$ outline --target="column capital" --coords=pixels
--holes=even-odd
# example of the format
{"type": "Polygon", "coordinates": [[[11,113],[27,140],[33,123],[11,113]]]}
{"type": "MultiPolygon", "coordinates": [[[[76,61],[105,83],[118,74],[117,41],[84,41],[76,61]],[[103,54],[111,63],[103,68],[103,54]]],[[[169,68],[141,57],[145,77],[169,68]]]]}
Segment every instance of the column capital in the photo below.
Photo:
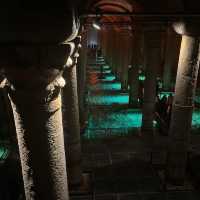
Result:
{"type": "Polygon", "coordinates": [[[200,18],[191,20],[193,19],[189,20],[190,19],[185,20],[181,20],[173,23],[173,27],[176,33],[177,33],[181,35],[194,36],[200,36],[200,18]]]}

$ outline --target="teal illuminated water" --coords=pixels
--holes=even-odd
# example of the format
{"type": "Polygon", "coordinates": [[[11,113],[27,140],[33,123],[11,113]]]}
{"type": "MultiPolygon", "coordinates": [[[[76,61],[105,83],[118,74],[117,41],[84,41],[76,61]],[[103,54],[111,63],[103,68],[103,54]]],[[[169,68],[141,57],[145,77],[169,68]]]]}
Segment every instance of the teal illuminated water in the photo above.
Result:
{"type": "Polygon", "coordinates": [[[109,74],[103,78],[102,81],[105,82],[111,82],[115,80],[115,76],[111,74],[109,74]]]}
{"type": "Polygon", "coordinates": [[[111,112],[110,110],[107,112],[100,112],[98,113],[94,116],[90,116],[89,121],[89,127],[87,128],[96,128],[103,129],[103,128],[107,129],[126,128],[137,128],[141,127],[142,115],[140,111],[141,110],[128,109],[127,110],[115,111],[111,112]]]}
{"type": "Polygon", "coordinates": [[[7,158],[9,151],[6,147],[2,146],[0,146],[0,160],[3,160],[7,158]]]}
{"type": "Polygon", "coordinates": [[[112,91],[121,90],[121,83],[117,82],[109,83],[111,82],[100,82],[102,83],[98,83],[94,85],[89,86],[90,90],[94,91],[95,90],[99,90],[103,91],[110,90],[112,91]]]}
{"type": "MultiPolygon", "coordinates": [[[[142,123],[142,115],[141,110],[137,109],[130,109],[126,108],[122,109],[118,109],[111,106],[114,105],[128,105],[129,97],[128,93],[121,93],[121,82],[115,82],[115,77],[110,70],[109,66],[104,66],[104,71],[105,73],[103,78],[98,80],[100,81],[97,84],[89,86],[90,94],[88,97],[88,104],[93,107],[90,114],[88,121],[88,126],[85,133],[84,137],[89,138],[94,138],[100,135],[104,137],[109,134],[114,136],[121,135],[125,135],[130,134],[129,130],[136,129],[140,128],[142,123]],[[103,110],[94,107],[96,106],[103,106],[107,108],[103,110]]],[[[200,109],[195,109],[192,116],[192,128],[195,129],[200,128],[200,109]]],[[[159,95],[161,99],[165,94],[168,97],[173,92],[162,92],[159,95]]],[[[153,123],[154,127],[158,125],[155,120],[153,123]]],[[[140,77],[140,80],[145,79],[145,77],[140,77]]],[[[131,134],[136,134],[132,130],[131,134]]],[[[101,71],[96,69],[93,71],[101,71]]]]}
{"type": "Polygon", "coordinates": [[[122,104],[120,105],[128,104],[129,100],[129,98],[128,94],[124,94],[110,95],[105,95],[101,94],[99,95],[93,95],[88,97],[88,100],[89,104],[94,106],[95,105],[110,105],[108,106],[115,104],[122,104]]]}

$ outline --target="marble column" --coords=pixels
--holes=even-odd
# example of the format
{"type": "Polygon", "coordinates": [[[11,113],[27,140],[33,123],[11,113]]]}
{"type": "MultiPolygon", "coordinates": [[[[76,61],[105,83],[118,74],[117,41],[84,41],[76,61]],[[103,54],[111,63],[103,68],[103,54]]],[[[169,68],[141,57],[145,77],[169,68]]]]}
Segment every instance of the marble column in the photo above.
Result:
{"type": "Polygon", "coordinates": [[[177,32],[182,35],[182,39],[180,52],[179,59],[174,98],[169,133],[170,140],[169,145],[167,175],[167,180],[173,184],[180,185],[184,184],[185,177],[186,171],[187,160],[187,156],[189,144],[189,137],[191,128],[191,124],[193,107],[197,78],[199,66],[199,41],[200,29],[198,32],[194,29],[199,28],[199,23],[194,25],[185,23],[175,23],[174,27],[177,32]]]}
{"type": "Polygon", "coordinates": [[[152,135],[153,133],[153,123],[155,107],[156,93],[156,82],[157,68],[160,67],[161,61],[160,57],[161,45],[161,32],[152,26],[152,30],[144,30],[144,53],[145,70],[145,74],[146,78],[144,84],[144,95],[142,113],[143,114],[142,119],[142,131],[145,136],[145,133],[152,135]]]}
{"type": "Polygon", "coordinates": [[[70,44],[74,45],[74,52],[72,55],[72,64],[71,66],[66,68],[63,74],[63,76],[66,80],[66,85],[63,89],[62,93],[63,101],[62,100],[63,108],[63,116],[64,130],[66,158],[67,162],[68,176],[69,184],[73,186],[74,185],[79,185],[81,182],[82,171],[81,170],[81,148],[80,133],[79,110],[78,98],[77,87],[77,76],[76,67],[79,47],[80,41],[80,37],[70,44]]]}

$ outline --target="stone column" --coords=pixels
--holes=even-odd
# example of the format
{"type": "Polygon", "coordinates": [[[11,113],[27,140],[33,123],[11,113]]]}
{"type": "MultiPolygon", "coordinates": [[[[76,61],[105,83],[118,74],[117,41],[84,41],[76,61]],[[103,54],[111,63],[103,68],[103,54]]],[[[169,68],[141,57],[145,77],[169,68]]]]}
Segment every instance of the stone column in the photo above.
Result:
{"type": "Polygon", "coordinates": [[[81,44],[80,59],[78,59],[77,69],[78,73],[77,75],[78,83],[78,89],[79,107],[79,112],[80,124],[83,125],[84,125],[84,123],[87,118],[87,110],[85,102],[86,82],[86,76],[87,58],[87,30],[83,30],[81,34],[81,44]]]}
{"type": "Polygon", "coordinates": [[[56,200],[58,199],[65,200],[69,199],[68,195],[68,191],[65,156],[62,119],[61,106],[61,97],[60,92],[65,83],[64,79],[61,77],[62,72],[61,68],[65,65],[70,50],[64,45],[61,46],[57,46],[40,47],[36,46],[11,48],[10,55],[16,55],[9,60],[15,65],[11,65],[5,69],[6,75],[10,85],[8,92],[12,106],[14,117],[17,135],[20,156],[23,176],[26,199],[43,199],[56,200]],[[40,56],[40,63],[37,63],[37,56],[40,56]],[[56,58],[55,62],[51,62],[54,55],[56,58]],[[52,68],[48,66],[56,66],[59,68],[52,68]],[[48,55],[42,53],[48,51],[48,55]],[[17,61],[13,59],[17,57],[17,61]],[[59,55],[64,55],[63,57],[59,55]]]}
{"type": "Polygon", "coordinates": [[[35,1],[30,0],[28,4],[20,4],[12,11],[4,3],[1,8],[5,8],[5,12],[1,12],[2,18],[2,30],[0,33],[0,63],[4,68],[6,77],[10,84],[8,92],[12,105],[17,135],[26,199],[29,200],[69,200],[64,145],[61,105],[61,100],[60,89],[64,86],[65,82],[62,76],[63,69],[68,64],[68,60],[71,49],[65,42],[70,41],[76,36],[78,29],[74,14],[71,8],[67,2],[55,4],[50,2],[44,6],[35,1]],[[55,13],[59,13],[59,15],[51,15],[51,10],[55,13]],[[9,13],[9,20],[6,13],[9,13]]]}
{"type": "Polygon", "coordinates": [[[76,68],[78,53],[78,47],[80,43],[80,38],[77,38],[74,42],[75,46],[75,50],[72,56],[73,56],[73,62],[71,66],[65,69],[63,76],[66,80],[66,85],[63,89],[63,103],[62,101],[63,107],[63,115],[65,144],[66,158],[67,162],[68,176],[69,184],[73,186],[74,185],[79,185],[81,182],[81,150],[80,133],[79,110],[78,100],[77,85],[77,79],[76,68]]]}
{"type": "Polygon", "coordinates": [[[120,73],[122,72],[120,72],[121,56],[121,49],[123,48],[120,48],[120,39],[121,41],[120,33],[118,32],[116,32],[116,38],[115,36],[116,46],[116,51],[115,66],[115,75],[117,80],[120,80],[120,73]]]}
{"type": "Polygon", "coordinates": [[[156,88],[156,82],[157,68],[160,67],[161,61],[160,57],[161,43],[161,32],[157,28],[152,26],[152,30],[144,30],[144,49],[145,57],[144,59],[146,71],[145,72],[146,79],[144,83],[144,95],[143,104],[142,115],[143,113],[142,120],[142,132],[145,133],[152,135],[153,131],[153,121],[155,108],[156,88]]]}
{"type": "Polygon", "coordinates": [[[167,39],[166,43],[165,60],[164,64],[163,81],[163,87],[165,91],[171,91],[172,87],[171,89],[172,82],[171,84],[172,78],[172,69],[176,66],[177,66],[178,61],[177,52],[178,52],[180,47],[178,38],[177,36],[171,27],[168,27],[167,32],[167,39]]]}
{"type": "Polygon", "coordinates": [[[118,49],[117,48],[117,34],[116,30],[113,30],[112,43],[112,70],[115,76],[116,74],[116,69],[117,63],[116,65],[117,53],[118,49]]]}
{"type": "Polygon", "coordinates": [[[122,38],[123,38],[121,42],[123,43],[122,53],[121,74],[121,86],[123,91],[127,91],[128,89],[128,67],[130,64],[131,63],[129,53],[130,55],[130,42],[131,44],[130,35],[130,30],[124,30],[124,32],[122,34],[122,38]]]}
{"type": "Polygon", "coordinates": [[[174,184],[184,184],[185,174],[187,161],[187,157],[189,141],[189,136],[191,128],[191,123],[193,107],[195,91],[198,72],[199,66],[199,39],[200,31],[196,32],[193,28],[199,28],[199,23],[193,26],[190,24],[177,23],[174,26],[177,33],[182,34],[182,39],[179,60],[176,82],[174,99],[173,103],[171,119],[169,134],[170,138],[169,147],[168,157],[167,180],[174,184]]]}
{"type": "Polygon", "coordinates": [[[118,73],[119,63],[119,43],[118,45],[119,41],[119,34],[116,30],[115,33],[115,35],[113,39],[114,39],[114,55],[115,55],[113,64],[114,66],[114,73],[116,77],[116,79],[119,79],[118,73]]]}
{"type": "Polygon", "coordinates": [[[129,34],[131,34],[129,29],[125,29],[121,31],[120,36],[120,49],[119,47],[120,53],[120,72],[121,87],[122,91],[127,91],[128,89],[128,67],[130,64],[131,63],[130,58],[130,47],[131,39],[130,41],[131,35],[129,34]]]}
{"type": "Polygon", "coordinates": [[[129,106],[132,107],[138,107],[138,98],[139,80],[139,72],[138,74],[139,68],[140,63],[141,65],[141,59],[140,61],[141,55],[141,49],[140,51],[141,45],[141,32],[136,28],[135,32],[133,34],[132,54],[132,66],[130,70],[129,71],[129,82],[130,86],[129,95],[129,106]]]}

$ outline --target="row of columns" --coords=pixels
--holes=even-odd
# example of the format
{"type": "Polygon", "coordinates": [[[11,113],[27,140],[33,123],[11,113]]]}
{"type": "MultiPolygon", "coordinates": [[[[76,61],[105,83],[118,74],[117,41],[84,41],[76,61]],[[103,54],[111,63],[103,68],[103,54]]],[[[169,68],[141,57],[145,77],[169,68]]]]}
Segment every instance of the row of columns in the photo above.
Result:
{"type": "MultiPolygon", "coordinates": [[[[138,105],[137,99],[138,97],[138,73],[139,65],[143,65],[145,69],[145,74],[143,106],[142,111],[143,115],[142,120],[142,127],[141,129],[144,136],[148,135],[153,136],[153,122],[155,109],[156,93],[156,78],[158,74],[158,69],[163,65],[163,71],[164,91],[172,90],[172,74],[175,70],[175,67],[178,62],[178,67],[175,90],[169,134],[170,138],[168,156],[168,166],[166,171],[167,179],[179,184],[182,183],[185,177],[185,173],[189,140],[189,135],[191,127],[193,104],[199,64],[199,35],[194,28],[199,25],[193,25],[189,23],[176,24],[175,29],[176,32],[182,35],[181,48],[180,45],[180,38],[172,29],[171,25],[168,26],[166,34],[167,38],[164,45],[163,40],[163,33],[166,29],[162,24],[151,24],[150,26],[136,27],[133,33],[133,38],[132,42],[129,36],[127,41],[115,31],[115,34],[110,34],[107,38],[110,44],[115,43],[115,45],[110,45],[115,48],[108,56],[112,62],[113,70],[120,79],[122,83],[122,87],[126,88],[126,81],[125,74],[127,74],[128,56],[130,49],[125,47],[127,43],[132,43],[132,67],[129,71],[129,85],[130,83],[129,102],[130,106],[137,107],[138,105]],[[164,54],[164,63],[162,63],[162,57],[164,54]],[[141,46],[143,45],[143,51],[141,51],[141,46]],[[144,58],[142,63],[140,58],[144,58]],[[179,53],[179,47],[180,49],[180,56],[179,53]]],[[[103,46],[103,48],[107,48],[107,46],[103,46]]]]}
{"type": "MultiPolygon", "coordinates": [[[[80,183],[81,177],[80,159],[81,155],[80,136],[80,125],[78,104],[77,81],[76,67],[78,54],[77,50],[81,41],[70,42],[47,45],[20,45],[4,49],[9,57],[6,61],[5,74],[10,86],[8,91],[13,110],[17,135],[25,189],[26,199],[46,199],[53,200],[57,199],[64,200],[68,199],[68,186],[66,168],[66,160],[69,172],[69,176],[72,184],[80,183]],[[63,122],[64,122],[65,145],[66,149],[64,149],[63,122]],[[63,97],[61,101],[61,90],[63,97]],[[62,108],[64,119],[62,118],[62,108]],[[65,152],[67,153],[66,159],[65,152]]],[[[184,175],[187,155],[188,137],[191,125],[191,120],[194,94],[199,64],[199,41],[197,36],[192,33],[183,33],[178,69],[170,130],[171,145],[169,149],[168,164],[168,172],[170,179],[182,179],[184,175]]],[[[154,112],[155,94],[155,84],[156,70],[160,63],[159,59],[160,49],[160,33],[158,29],[144,30],[144,44],[146,75],[144,100],[142,129],[148,133],[152,131],[152,113],[154,112]]],[[[128,61],[121,61],[122,50],[116,55],[119,59],[120,66],[116,68],[119,77],[126,80],[127,66],[128,61]]],[[[125,44],[118,43],[118,48],[121,49],[121,45],[129,46],[127,41],[125,44]]],[[[69,37],[71,41],[75,37],[77,30],[74,30],[73,37],[69,37]]],[[[107,46],[105,53],[107,53],[107,46]]]]}
{"type": "MultiPolygon", "coordinates": [[[[67,15],[67,19],[60,20],[60,25],[63,23],[66,28],[56,27],[56,33],[53,37],[55,41],[55,36],[60,38],[56,42],[40,44],[40,37],[36,37],[39,41],[31,41],[25,45],[18,43],[14,46],[10,46],[3,48],[1,58],[1,63],[4,67],[5,76],[8,82],[8,94],[12,107],[17,135],[24,185],[26,199],[37,200],[43,199],[54,200],[69,200],[68,184],[73,186],[81,184],[82,175],[81,166],[80,122],[85,121],[84,110],[84,100],[86,65],[86,61],[87,53],[86,49],[87,43],[87,32],[82,30],[82,45],[84,48],[80,55],[81,63],[77,64],[81,45],[81,37],[76,37],[78,32],[77,20],[69,13],[63,17],[64,19],[67,15]],[[79,81],[77,84],[77,77],[80,77],[79,81]],[[77,75],[77,65],[79,68],[77,75]],[[78,89],[80,92],[78,97],[78,89]]],[[[48,34],[48,39],[52,37],[48,34]]],[[[41,29],[44,33],[46,30],[41,29]]]]}
{"type": "Polygon", "coordinates": [[[105,58],[105,59],[112,68],[113,72],[114,72],[117,79],[121,81],[121,87],[122,91],[127,91],[128,89],[128,70],[129,66],[131,63],[131,47],[130,38],[132,37],[132,33],[130,29],[128,28],[118,29],[114,29],[110,27],[104,27],[104,28],[101,32],[101,37],[103,54],[105,58]]]}

